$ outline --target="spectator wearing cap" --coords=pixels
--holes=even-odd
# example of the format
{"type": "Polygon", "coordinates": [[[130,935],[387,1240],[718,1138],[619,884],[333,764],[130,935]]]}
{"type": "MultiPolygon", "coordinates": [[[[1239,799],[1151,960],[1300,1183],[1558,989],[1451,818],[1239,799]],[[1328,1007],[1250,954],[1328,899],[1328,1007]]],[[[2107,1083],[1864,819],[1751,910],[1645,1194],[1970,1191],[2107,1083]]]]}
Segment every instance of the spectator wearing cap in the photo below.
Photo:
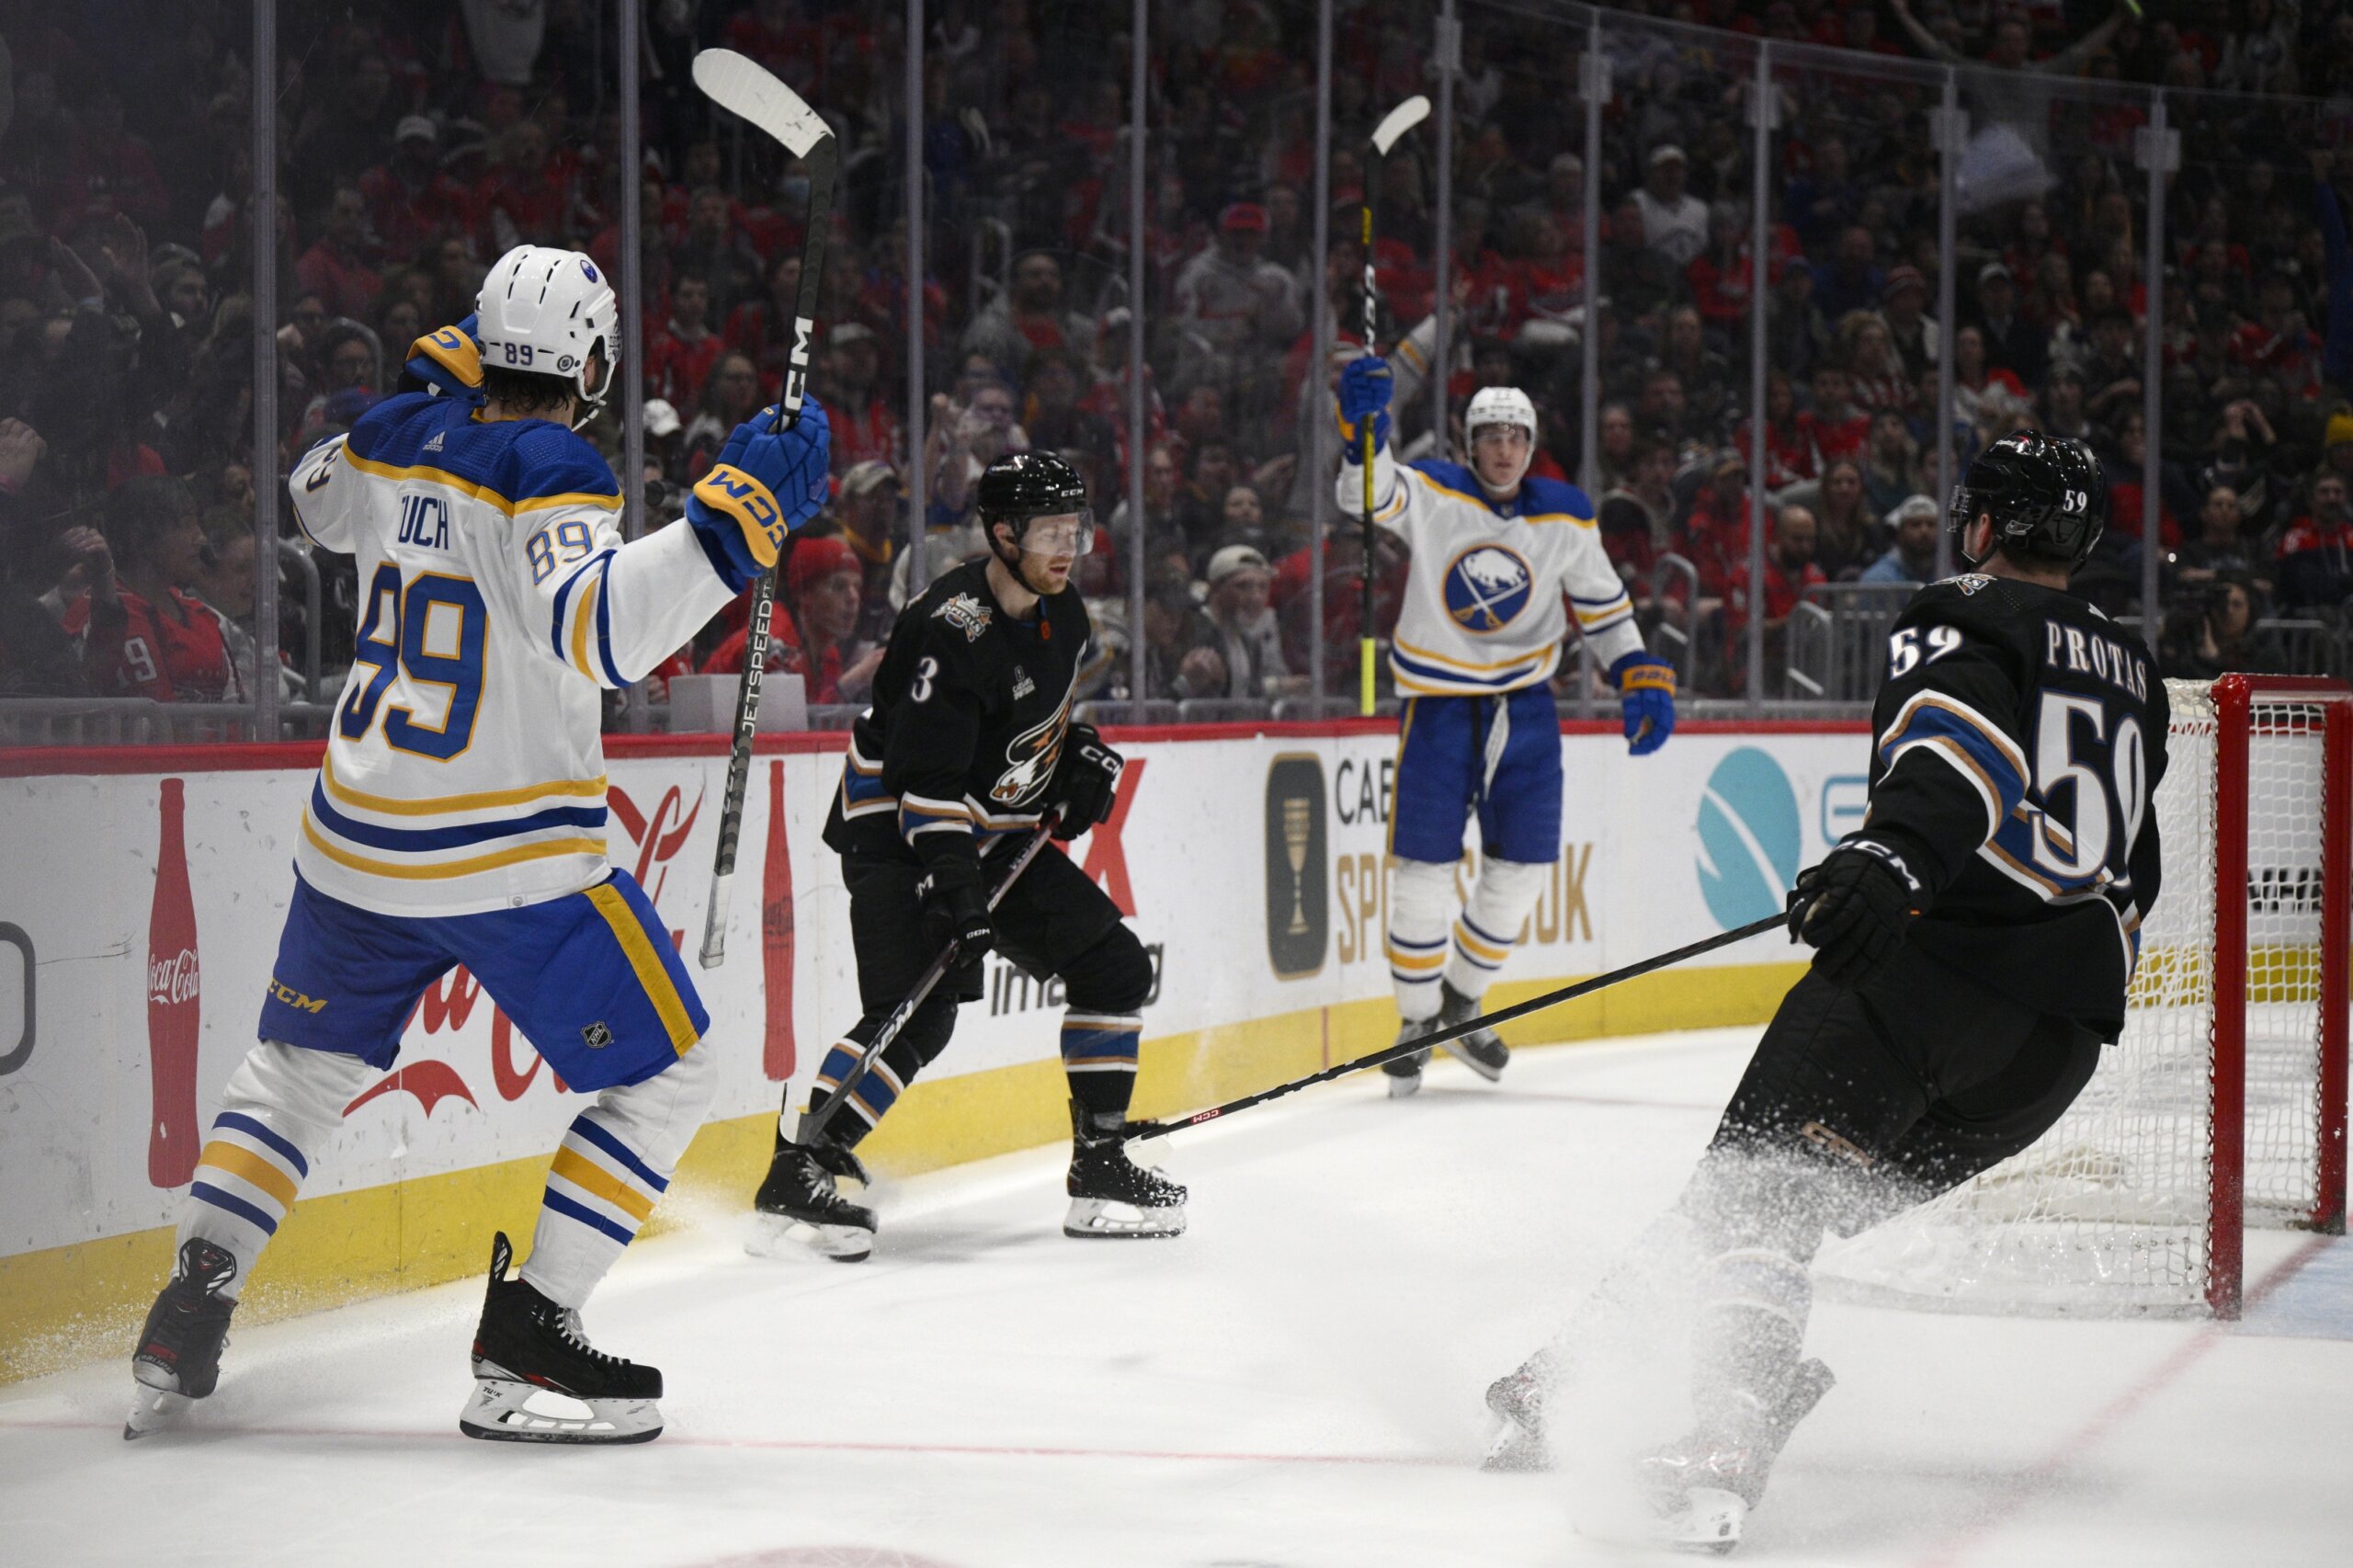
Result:
{"type": "MultiPolygon", "coordinates": [[[[770,667],[803,676],[806,701],[813,706],[865,701],[884,649],[859,637],[864,574],[857,555],[841,537],[816,537],[798,539],[784,566],[781,585],[786,615],[771,621],[770,667]]],[[[725,674],[742,671],[749,625],[736,630],[701,665],[701,674],[725,674]]]]}
{"type": "Polygon", "coordinates": [[[858,637],[876,642],[886,641],[898,607],[894,594],[894,563],[908,537],[898,472],[889,462],[869,460],[853,466],[840,480],[837,501],[827,519],[860,562],[864,577],[858,637]]]}
{"type": "Polygon", "coordinates": [[[1233,544],[1219,550],[1211,558],[1206,574],[1210,591],[1205,608],[1211,631],[1207,646],[1216,653],[1223,681],[1213,690],[1192,690],[1189,695],[1266,700],[1292,694],[1303,687],[1303,679],[1290,675],[1277,618],[1269,603],[1273,574],[1265,555],[1248,544],[1233,544]]]}
{"type": "Polygon", "coordinates": [[[1991,368],[2008,370],[2028,387],[2040,384],[2047,371],[2049,348],[2047,330],[2020,312],[2015,278],[2009,267],[1997,260],[1981,267],[1977,277],[1974,324],[1984,338],[1985,360],[1991,368]]]}
{"type": "Polygon", "coordinates": [[[2183,542],[2169,559],[2175,583],[2204,585],[2227,575],[2245,579],[2256,595],[2259,608],[2273,587],[2272,562],[2266,552],[2246,538],[2240,497],[2232,486],[2218,483],[2209,486],[2201,502],[2196,535],[2183,542]]]}
{"type": "Polygon", "coordinates": [[[880,344],[874,330],[861,323],[848,321],[827,330],[819,370],[820,396],[828,415],[832,436],[832,461],[835,472],[846,473],[852,467],[870,462],[892,463],[901,459],[902,427],[898,415],[879,393],[880,344]]]}
{"type": "Polygon", "coordinates": [[[358,183],[371,225],[387,256],[399,262],[411,262],[433,243],[446,236],[467,234],[474,222],[466,188],[442,170],[439,155],[439,132],[433,119],[422,115],[408,115],[396,124],[392,158],[363,172],[358,183]]]}
{"type": "Polygon", "coordinates": [[[1889,269],[1882,290],[1882,313],[1892,342],[1907,377],[1914,379],[1938,363],[1943,347],[1939,322],[1926,313],[1928,285],[1918,267],[1904,263],[1889,269]]]}
{"type": "Polygon", "coordinates": [[[355,185],[338,185],[322,214],[320,238],[297,260],[295,272],[299,287],[320,297],[329,316],[365,318],[382,283],[380,276],[368,263],[368,214],[365,198],[355,185]]]}
{"type": "Polygon", "coordinates": [[[973,317],[961,341],[964,356],[983,356],[997,366],[1009,369],[1024,365],[1033,351],[1061,347],[1084,354],[1095,337],[1089,322],[1063,306],[1063,266],[1049,251],[1032,250],[1016,258],[1010,287],[973,317]]]}
{"type": "Polygon", "coordinates": [[[1688,158],[1682,147],[1670,142],[1654,146],[1646,161],[1643,184],[1631,197],[1640,212],[1643,247],[1661,256],[1675,270],[1681,271],[1706,248],[1709,235],[1709,205],[1688,191],[1688,158]]]}
{"type": "Polygon", "coordinates": [[[1934,579],[1937,566],[1937,543],[1943,518],[1935,499],[1916,493],[1904,500],[1893,513],[1893,542],[1885,552],[1863,570],[1858,580],[1867,584],[1901,585],[1924,585],[1934,579]]]}
{"type": "Polygon", "coordinates": [[[1297,279],[1262,255],[1268,223],[1265,209],[1255,202],[1234,202],[1221,214],[1215,244],[1188,261],[1177,276],[1172,301],[1181,328],[1221,360],[1227,373],[1204,378],[1230,385],[1245,368],[1244,359],[1278,355],[1302,333],[1304,319],[1297,279]]]}

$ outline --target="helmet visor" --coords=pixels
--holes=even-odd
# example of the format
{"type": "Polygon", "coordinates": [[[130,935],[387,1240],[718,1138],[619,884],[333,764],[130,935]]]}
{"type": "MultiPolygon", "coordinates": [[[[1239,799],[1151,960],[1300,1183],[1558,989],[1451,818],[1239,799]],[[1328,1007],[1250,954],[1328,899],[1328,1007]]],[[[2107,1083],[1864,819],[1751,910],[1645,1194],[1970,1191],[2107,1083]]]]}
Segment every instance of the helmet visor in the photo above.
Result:
{"type": "Polygon", "coordinates": [[[1023,553],[1049,558],[1077,557],[1090,553],[1096,538],[1091,512],[1084,509],[1069,513],[1043,515],[1033,517],[1019,531],[1019,547],[1023,553]]]}

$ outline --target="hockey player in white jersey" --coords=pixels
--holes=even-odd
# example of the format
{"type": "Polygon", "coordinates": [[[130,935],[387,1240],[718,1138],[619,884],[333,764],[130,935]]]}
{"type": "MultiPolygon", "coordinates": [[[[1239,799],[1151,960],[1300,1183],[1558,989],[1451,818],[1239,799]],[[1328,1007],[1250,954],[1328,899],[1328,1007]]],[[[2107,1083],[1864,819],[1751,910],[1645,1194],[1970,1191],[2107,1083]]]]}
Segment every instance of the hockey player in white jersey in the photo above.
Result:
{"type": "MultiPolygon", "coordinates": [[[[1343,511],[1362,517],[1365,494],[1358,421],[1374,421],[1373,521],[1404,539],[1413,561],[1390,663],[1404,706],[1390,847],[1395,862],[1386,943],[1404,1041],[1476,1017],[1485,990],[1517,942],[1560,846],[1563,780],[1558,713],[1549,687],[1567,630],[1567,608],[1620,689],[1630,752],[1642,756],[1662,746],[1675,725],[1673,670],[1645,652],[1628,595],[1598,537],[1594,504],[1575,485],[1527,475],[1538,430],[1533,404],[1516,388],[1483,388],[1465,410],[1470,464],[1425,460],[1399,467],[1387,448],[1391,373],[1383,360],[1366,356],[1343,369],[1338,392],[1345,459],[1336,491],[1343,511]],[[1467,902],[1457,907],[1454,876],[1467,818],[1475,812],[1483,835],[1479,873],[1467,902]]],[[[1499,1078],[1509,1051],[1492,1030],[1478,1030],[1447,1048],[1487,1079],[1499,1078]]],[[[1392,1097],[1417,1090],[1427,1051],[1385,1064],[1392,1097]]]]}
{"type": "Polygon", "coordinates": [[[229,1079],[177,1227],[177,1267],[150,1312],[133,1357],[139,1398],[125,1436],[138,1436],[213,1391],[229,1319],[244,1284],[355,1096],[395,1061],[405,1020],[424,989],[462,962],[571,1088],[597,1096],[572,1124],[551,1165],[529,1258],[511,1279],[507,1237],[497,1235],[461,1429],[474,1437],[563,1442],[642,1442],[659,1433],[660,1372],[592,1348],[578,1310],[650,1213],[709,1105],[715,1081],[705,1010],[651,900],[608,856],[600,693],[643,676],[776,561],[789,530],[814,514],[826,489],[828,424],[813,399],[793,429],[772,432],[767,412],[737,427],[679,522],[624,544],[620,486],[574,424],[601,403],[618,366],[619,302],[585,254],[525,245],[504,256],[483,285],[473,333],[446,328],[418,344],[442,395],[397,394],[297,462],[289,481],[297,522],[320,548],[355,555],[363,589],[356,655],[295,839],[296,883],[253,1050],[229,1079]],[[539,1388],[580,1401],[585,1418],[524,1410],[539,1388]]]}

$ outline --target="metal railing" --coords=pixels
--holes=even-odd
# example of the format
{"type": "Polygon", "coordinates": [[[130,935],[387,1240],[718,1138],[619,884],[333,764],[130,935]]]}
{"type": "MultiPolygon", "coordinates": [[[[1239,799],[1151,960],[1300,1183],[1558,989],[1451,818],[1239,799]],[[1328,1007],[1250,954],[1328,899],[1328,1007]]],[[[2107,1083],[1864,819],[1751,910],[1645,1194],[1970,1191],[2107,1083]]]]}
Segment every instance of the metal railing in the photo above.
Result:
{"type": "Polygon", "coordinates": [[[1785,692],[1792,699],[1867,703],[1878,689],[1886,664],[1888,638],[1894,622],[1917,591],[1916,584],[1815,584],[1804,589],[1785,627],[1785,692]]]}

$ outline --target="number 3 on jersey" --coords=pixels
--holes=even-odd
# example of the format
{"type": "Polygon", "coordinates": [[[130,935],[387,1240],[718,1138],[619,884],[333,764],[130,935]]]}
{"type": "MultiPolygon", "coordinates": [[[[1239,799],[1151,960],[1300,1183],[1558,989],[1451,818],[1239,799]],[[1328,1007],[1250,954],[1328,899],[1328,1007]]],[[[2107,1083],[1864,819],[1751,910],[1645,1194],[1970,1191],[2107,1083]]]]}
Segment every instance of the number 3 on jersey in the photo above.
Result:
{"type": "Polygon", "coordinates": [[[354,655],[354,669],[367,665],[371,672],[364,683],[353,685],[338,716],[339,733],[354,741],[366,735],[397,672],[413,687],[440,687],[448,693],[438,724],[422,722],[413,708],[395,703],[384,708],[384,739],[396,749],[446,762],[462,753],[471,743],[482,691],[488,622],[486,605],[471,579],[426,573],[404,586],[397,566],[386,562],[379,566],[368,590],[368,601],[354,655]]]}

